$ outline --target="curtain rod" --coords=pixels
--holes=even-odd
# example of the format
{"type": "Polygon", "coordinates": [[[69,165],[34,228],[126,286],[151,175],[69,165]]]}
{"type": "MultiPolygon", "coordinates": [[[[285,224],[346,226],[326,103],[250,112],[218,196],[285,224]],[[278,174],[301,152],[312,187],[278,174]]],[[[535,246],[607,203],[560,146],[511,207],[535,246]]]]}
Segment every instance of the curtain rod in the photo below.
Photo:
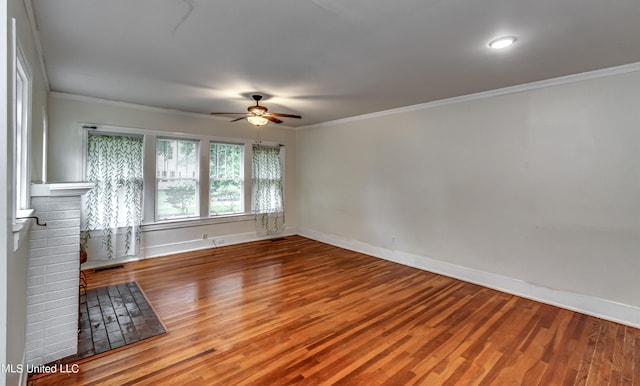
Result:
{"type": "Polygon", "coordinates": [[[254,144],[254,146],[271,147],[283,147],[286,145],[282,144],[278,143],[279,144],[267,145],[263,144],[262,141],[256,141],[254,144]]]}
{"type": "MultiPolygon", "coordinates": [[[[285,147],[285,145],[280,143],[271,145],[264,144],[259,140],[254,143],[254,145],[256,145],[266,147],[285,147]]],[[[82,124],[82,128],[84,129],[97,130],[98,126],[97,125],[89,124],[82,124]]],[[[169,138],[173,138],[171,134],[176,134],[174,133],[168,133],[166,134],[169,138]]],[[[216,140],[216,142],[224,142],[224,140],[220,139],[221,140],[216,140]]],[[[128,133],[116,133],[119,134],[124,135],[128,135],[128,133]]],[[[163,136],[163,134],[155,134],[154,132],[154,135],[161,136],[163,136]]],[[[145,135],[143,134],[136,133],[134,134],[141,135],[145,135]]],[[[145,130],[147,129],[143,129],[141,130],[145,130]]],[[[179,133],[182,134],[184,133],[179,133]]]]}

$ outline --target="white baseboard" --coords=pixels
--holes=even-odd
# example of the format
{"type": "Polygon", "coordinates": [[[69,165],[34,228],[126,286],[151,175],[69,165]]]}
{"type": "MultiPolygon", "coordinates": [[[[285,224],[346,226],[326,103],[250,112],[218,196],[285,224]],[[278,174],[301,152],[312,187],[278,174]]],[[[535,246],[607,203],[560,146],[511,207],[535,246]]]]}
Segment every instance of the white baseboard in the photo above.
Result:
{"type": "Polygon", "coordinates": [[[138,261],[143,259],[137,256],[124,256],[124,257],[109,259],[96,259],[94,260],[90,259],[86,262],[81,265],[81,270],[101,268],[123,264],[129,262],[138,261]]]}
{"type": "MultiPolygon", "coordinates": [[[[558,290],[533,284],[522,280],[453,264],[425,256],[377,247],[357,240],[347,240],[335,235],[331,235],[305,228],[288,227],[281,235],[259,236],[254,232],[248,232],[219,236],[214,239],[224,239],[224,244],[217,247],[298,234],[311,239],[427,271],[439,274],[555,306],[638,328],[640,328],[640,308],[592,296],[558,290]]],[[[81,269],[93,269],[133,261],[216,247],[211,238],[206,240],[190,240],[178,243],[172,243],[141,248],[139,257],[131,257],[116,259],[87,261],[81,269]]]]}
{"type": "Polygon", "coordinates": [[[261,236],[257,235],[256,232],[249,232],[217,236],[213,239],[201,240],[192,240],[183,242],[152,246],[141,248],[141,255],[145,258],[154,258],[179,253],[218,247],[274,238],[293,235],[297,234],[296,228],[286,228],[284,232],[275,235],[261,236]],[[224,244],[215,245],[214,240],[224,239],[224,244]]]}
{"type": "Polygon", "coordinates": [[[265,236],[260,236],[253,232],[249,232],[216,236],[215,238],[191,240],[181,242],[141,247],[138,256],[130,256],[106,260],[90,260],[82,265],[82,269],[92,269],[111,266],[129,262],[187,252],[224,246],[288,236],[297,234],[297,229],[294,227],[288,227],[282,233],[265,236]],[[224,244],[215,245],[214,240],[219,240],[224,238],[224,244]]]}
{"type": "Polygon", "coordinates": [[[525,281],[449,263],[424,256],[397,251],[374,246],[357,240],[346,240],[337,236],[315,231],[307,228],[298,228],[298,234],[308,238],[350,250],[450,277],[544,303],[634,327],[640,329],[640,308],[596,297],[543,287],[525,281]]]}

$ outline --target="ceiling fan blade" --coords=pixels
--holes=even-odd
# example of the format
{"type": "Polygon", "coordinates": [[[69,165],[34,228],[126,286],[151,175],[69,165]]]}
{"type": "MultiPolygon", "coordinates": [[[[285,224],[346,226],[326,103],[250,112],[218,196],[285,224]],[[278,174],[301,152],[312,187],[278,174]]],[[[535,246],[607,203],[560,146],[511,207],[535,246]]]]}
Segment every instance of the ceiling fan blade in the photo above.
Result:
{"type": "Polygon", "coordinates": [[[245,117],[239,117],[241,118],[237,118],[230,121],[230,122],[234,122],[239,121],[247,118],[245,117]]]}
{"type": "Polygon", "coordinates": [[[278,113],[269,113],[269,115],[274,116],[280,117],[293,118],[301,119],[301,116],[299,115],[288,114],[278,113]]]}
{"type": "Polygon", "coordinates": [[[210,115],[236,115],[240,114],[245,115],[248,113],[230,112],[211,112],[210,115]]]}
{"type": "Polygon", "coordinates": [[[272,122],[277,123],[282,123],[283,121],[274,117],[270,116],[262,116],[266,119],[272,122]]]}

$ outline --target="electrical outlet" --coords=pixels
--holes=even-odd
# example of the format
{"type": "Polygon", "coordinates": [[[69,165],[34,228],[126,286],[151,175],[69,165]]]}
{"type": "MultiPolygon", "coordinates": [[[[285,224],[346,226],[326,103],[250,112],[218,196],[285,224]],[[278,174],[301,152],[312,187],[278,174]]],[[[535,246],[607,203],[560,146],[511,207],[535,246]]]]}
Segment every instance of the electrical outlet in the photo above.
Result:
{"type": "Polygon", "coordinates": [[[395,246],[397,243],[397,237],[395,236],[391,236],[391,244],[395,246]]]}
{"type": "Polygon", "coordinates": [[[202,240],[207,240],[208,238],[208,234],[204,233],[202,235],[202,240]]]}

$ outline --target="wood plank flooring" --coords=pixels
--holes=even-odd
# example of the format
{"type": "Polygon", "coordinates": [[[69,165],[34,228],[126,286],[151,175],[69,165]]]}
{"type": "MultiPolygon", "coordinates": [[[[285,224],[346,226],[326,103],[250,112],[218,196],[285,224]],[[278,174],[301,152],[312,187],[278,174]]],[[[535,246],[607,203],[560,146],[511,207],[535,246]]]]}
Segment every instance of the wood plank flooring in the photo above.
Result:
{"type": "Polygon", "coordinates": [[[635,329],[342,249],[294,235],[280,241],[263,241],[189,253],[126,264],[124,268],[88,274],[88,283],[92,288],[136,280],[168,328],[168,333],[105,356],[79,363],[78,374],[55,374],[32,380],[33,385],[380,385],[640,385],[640,330],[635,329]]]}

